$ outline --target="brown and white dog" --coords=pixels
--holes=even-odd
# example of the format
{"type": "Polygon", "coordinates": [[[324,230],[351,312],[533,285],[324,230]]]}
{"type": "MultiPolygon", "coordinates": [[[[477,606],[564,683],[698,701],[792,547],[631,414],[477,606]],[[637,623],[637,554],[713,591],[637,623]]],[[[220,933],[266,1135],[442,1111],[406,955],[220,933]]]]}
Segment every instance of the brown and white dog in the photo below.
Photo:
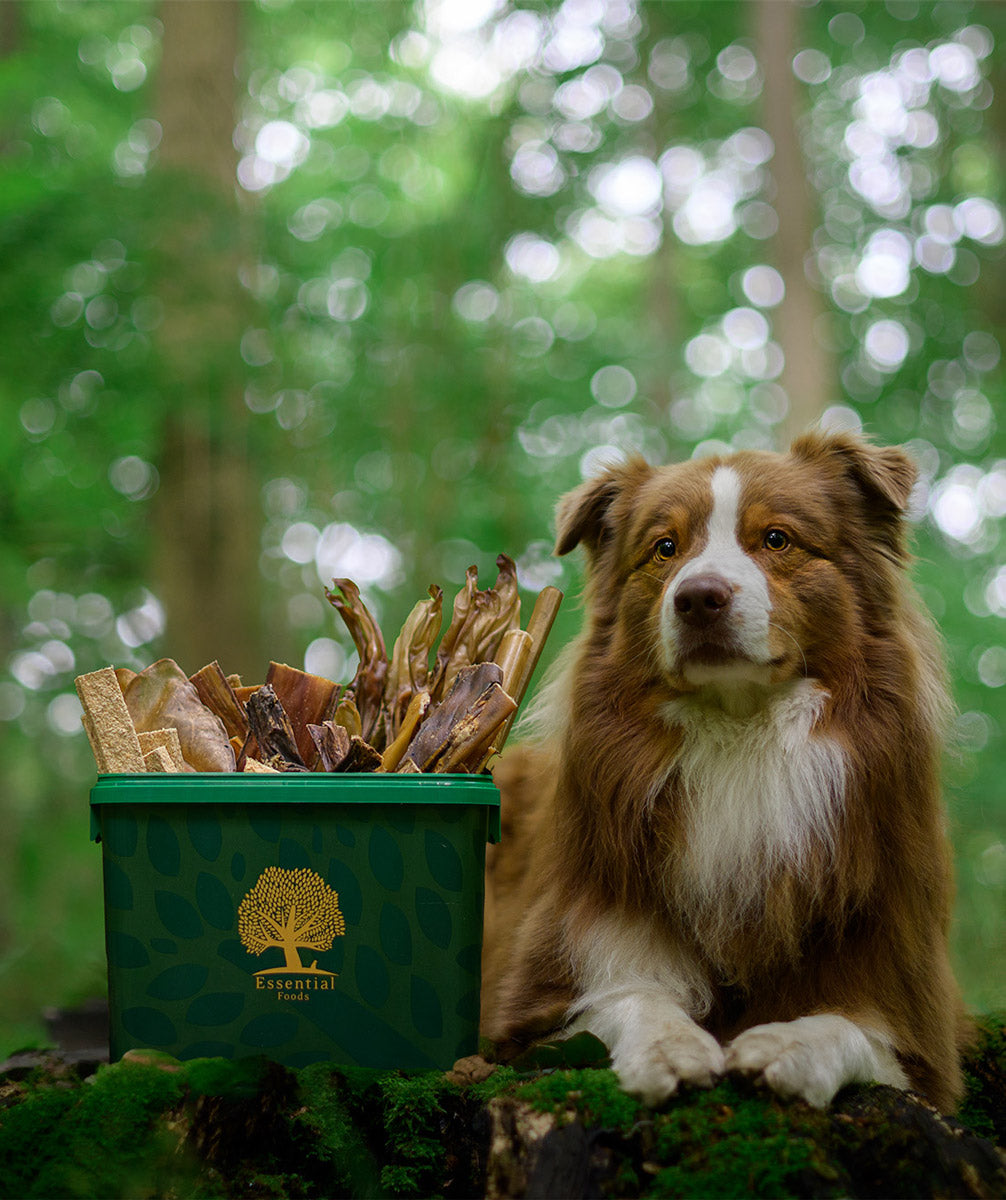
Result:
{"type": "Polygon", "coordinates": [[[728,1070],[759,1076],[777,1091],[823,1106],[848,1082],[873,1081],[916,1089],[946,1111],[960,1095],[959,1051],[968,1027],[946,952],[952,885],[939,782],[942,739],[949,709],[938,642],[906,579],[905,510],[917,472],[905,453],[851,436],[813,433],[796,441],[787,455],[751,451],[656,469],[636,459],[585,483],[559,503],[557,554],[583,544],[588,557],[587,625],[539,703],[549,735],[536,750],[505,753],[498,775],[508,833],[490,866],[482,1028],[496,1042],[512,1048],[560,1030],[589,1029],[607,1044],[622,1086],[654,1105],[685,1082],[707,1085],[728,1070]]]}

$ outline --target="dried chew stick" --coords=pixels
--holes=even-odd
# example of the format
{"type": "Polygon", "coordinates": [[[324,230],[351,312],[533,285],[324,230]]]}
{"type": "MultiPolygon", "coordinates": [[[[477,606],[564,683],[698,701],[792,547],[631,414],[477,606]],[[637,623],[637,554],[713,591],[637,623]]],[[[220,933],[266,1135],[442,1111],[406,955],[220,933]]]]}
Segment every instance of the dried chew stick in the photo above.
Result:
{"type": "Polygon", "coordinates": [[[387,772],[396,771],[419,725],[429,709],[431,701],[430,692],[423,690],[414,694],[403,717],[398,734],[392,742],[385,750],[382,757],[382,764],[377,770],[387,772]]]}
{"type": "Polygon", "coordinates": [[[139,741],[123,697],[114,669],[110,666],[75,678],[75,685],[83,710],[82,720],[93,750],[99,773],[142,773],[146,770],[139,741]]]}
{"type": "Polygon", "coordinates": [[[509,694],[513,695],[522,679],[525,667],[533,647],[533,639],[527,631],[519,629],[512,629],[505,634],[494,659],[503,672],[502,686],[509,694]]]}
{"type": "MultiPolygon", "coordinates": [[[[513,671],[513,677],[506,673],[506,689],[519,707],[540,657],[563,599],[563,592],[550,585],[542,589],[537,598],[526,631],[531,643],[530,650],[522,654],[518,665],[513,671]]],[[[517,708],[507,719],[479,765],[479,771],[484,770],[492,757],[501,752],[515,720],[517,708]]]]}

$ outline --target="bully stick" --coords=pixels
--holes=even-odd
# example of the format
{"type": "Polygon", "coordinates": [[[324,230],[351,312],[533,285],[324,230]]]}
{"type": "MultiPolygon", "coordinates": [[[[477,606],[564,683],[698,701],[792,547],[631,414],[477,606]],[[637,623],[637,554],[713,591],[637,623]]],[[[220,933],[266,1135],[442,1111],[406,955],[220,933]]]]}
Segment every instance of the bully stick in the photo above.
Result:
{"type": "Polygon", "coordinates": [[[413,697],[402,720],[398,734],[384,752],[380,771],[395,771],[412,740],[431,703],[430,693],[426,691],[419,691],[413,697]]]}
{"type": "MultiPolygon", "coordinates": [[[[552,586],[547,586],[539,593],[527,627],[526,634],[530,642],[530,650],[521,653],[519,661],[507,664],[505,679],[506,689],[519,707],[530,682],[563,599],[563,592],[552,586]]],[[[480,766],[483,770],[492,756],[501,752],[516,717],[516,707],[514,712],[507,718],[480,766]]]]}

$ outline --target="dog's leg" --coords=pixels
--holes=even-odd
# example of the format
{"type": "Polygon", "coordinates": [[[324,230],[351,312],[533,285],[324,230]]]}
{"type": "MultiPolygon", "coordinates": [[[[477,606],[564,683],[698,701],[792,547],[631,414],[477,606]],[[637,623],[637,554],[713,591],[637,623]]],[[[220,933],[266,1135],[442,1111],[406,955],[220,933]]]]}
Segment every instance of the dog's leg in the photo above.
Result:
{"type": "Polygon", "coordinates": [[[727,1048],[726,1069],[760,1076],[780,1095],[801,1097],[815,1107],[825,1107],[841,1087],[853,1082],[877,1082],[900,1088],[908,1088],[908,1080],[896,1058],[889,1040],[877,1031],[838,1014],[819,1014],[790,1021],[758,1025],[742,1033],[727,1048]]]}
{"type": "Polygon", "coordinates": [[[709,1087],[726,1067],[721,1045],[693,1019],[709,1009],[708,984],[683,952],[669,943],[646,921],[612,917],[594,922],[588,932],[573,940],[573,956],[582,991],[571,1013],[575,1018],[571,1029],[589,1030],[606,1043],[622,1087],[652,1105],[661,1103],[684,1082],[709,1087]]]}

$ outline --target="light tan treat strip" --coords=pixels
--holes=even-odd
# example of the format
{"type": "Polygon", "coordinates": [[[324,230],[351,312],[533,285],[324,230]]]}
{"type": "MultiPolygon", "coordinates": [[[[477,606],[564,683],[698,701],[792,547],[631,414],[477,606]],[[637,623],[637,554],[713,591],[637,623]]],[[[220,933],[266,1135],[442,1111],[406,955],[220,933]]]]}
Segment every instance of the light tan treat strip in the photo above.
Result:
{"type": "Polygon", "coordinates": [[[187,766],[182,755],[178,731],[172,727],[151,731],[141,731],[137,734],[141,751],[145,762],[148,754],[156,748],[163,748],[166,752],[172,765],[170,769],[174,772],[184,772],[187,766]]]}
{"type": "Polygon", "coordinates": [[[76,690],[84,711],[84,727],[88,734],[99,770],[103,773],[128,773],[145,771],[143,756],[137,735],[124,700],[114,669],[108,667],[78,677],[75,681],[76,690]]]}
{"type": "Polygon", "coordinates": [[[143,757],[145,768],[148,773],[177,773],[177,769],[166,747],[162,745],[158,745],[151,748],[143,757]]]}

